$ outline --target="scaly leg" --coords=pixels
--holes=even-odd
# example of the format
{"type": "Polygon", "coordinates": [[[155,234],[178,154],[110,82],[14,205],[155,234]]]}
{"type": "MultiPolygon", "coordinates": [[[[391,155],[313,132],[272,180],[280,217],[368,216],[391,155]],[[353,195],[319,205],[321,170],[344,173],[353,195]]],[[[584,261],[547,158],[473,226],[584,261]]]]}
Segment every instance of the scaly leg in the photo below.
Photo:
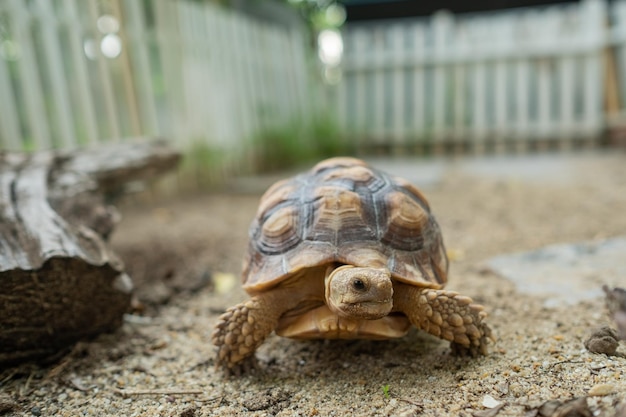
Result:
{"type": "Polygon", "coordinates": [[[468,353],[473,356],[479,354],[486,354],[489,340],[494,340],[491,330],[484,321],[486,315],[481,305],[474,304],[470,298],[452,291],[429,289],[422,289],[404,284],[395,283],[398,288],[394,292],[394,310],[403,312],[416,327],[440,338],[450,341],[452,349],[457,353],[468,353]]]}
{"type": "Polygon", "coordinates": [[[218,348],[217,357],[217,366],[222,368],[229,374],[241,374],[256,364],[254,356],[254,352],[275,329],[281,316],[286,312],[296,307],[303,296],[285,285],[285,288],[275,289],[253,297],[246,301],[229,308],[225,313],[221,315],[212,335],[212,342],[218,348]]]}
{"type": "Polygon", "coordinates": [[[218,348],[217,359],[217,365],[224,368],[229,373],[234,373],[238,374],[248,369],[254,362],[253,356],[255,351],[275,328],[283,310],[276,310],[275,306],[270,305],[262,298],[258,296],[229,308],[225,313],[221,315],[212,335],[212,342],[218,348]]]}

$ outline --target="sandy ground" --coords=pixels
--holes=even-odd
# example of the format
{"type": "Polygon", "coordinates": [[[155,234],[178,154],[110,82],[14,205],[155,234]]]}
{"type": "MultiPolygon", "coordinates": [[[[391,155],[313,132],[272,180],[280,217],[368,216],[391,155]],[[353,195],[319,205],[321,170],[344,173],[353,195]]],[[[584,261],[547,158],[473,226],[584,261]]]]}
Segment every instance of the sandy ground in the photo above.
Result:
{"type": "MultiPolygon", "coordinates": [[[[246,298],[232,277],[239,274],[249,223],[256,209],[259,194],[217,193],[165,203],[146,205],[134,201],[121,206],[124,218],[112,240],[137,283],[141,303],[119,331],[76,346],[70,354],[46,366],[26,364],[0,373],[0,414],[33,416],[210,416],[214,415],[293,416],[510,416],[565,415],[553,400],[564,402],[582,396],[577,415],[625,416],[626,410],[616,411],[626,403],[626,358],[588,353],[582,343],[596,326],[610,324],[602,299],[561,307],[545,308],[542,297],[519,295],[511,283],[485,269],[485,260],[500,254],[538,248],[549,244],[626,235],[626,154],[568,157],[565,168],[532,176],[508,170],[506,162],[495,172],[467,168],[455,163],[444,164],[436,181],[430,181],[424,190],[441,225],[452,260],[449,286],[486,305],[490,324],[499,339],[488,356],[473,359],[453,357],[447,343],[415,331],[404,338],[388,341],[324,341],[300,342],[271,336],[258,352],[261,368],[256,374],[227,379],[214,369],[215,352],[209,338],[218,315],[227,307],[246,298]]],[[[561,162],[545,164],[545,159],[538,166],[561,167],[561,162]]],[[[379,166],[394,166],[388,162],[380,161],[379,166]]]]}

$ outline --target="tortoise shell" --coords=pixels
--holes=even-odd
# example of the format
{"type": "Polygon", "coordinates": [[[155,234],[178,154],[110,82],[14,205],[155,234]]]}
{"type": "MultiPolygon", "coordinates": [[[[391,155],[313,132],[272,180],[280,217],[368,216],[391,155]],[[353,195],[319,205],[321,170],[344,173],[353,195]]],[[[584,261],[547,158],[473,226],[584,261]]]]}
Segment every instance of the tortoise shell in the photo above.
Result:
{"type": "Polygon", "coordinates": [[[448,261],[439,227],[424,196],[417,188],[402,178],[394,177],[375,169],[358,159],[342,157],[330,159],[320,162],[308,172],[277,183],[270,187],[262,197],[256,216],[251,225],[249,247],[243,270],[243,287],[251,293],[267,290],[304,269],[334,264],[348,264],[361,267],[387,267],[395,280],[424,287],[441,288],[447,280],[448,261]]]}

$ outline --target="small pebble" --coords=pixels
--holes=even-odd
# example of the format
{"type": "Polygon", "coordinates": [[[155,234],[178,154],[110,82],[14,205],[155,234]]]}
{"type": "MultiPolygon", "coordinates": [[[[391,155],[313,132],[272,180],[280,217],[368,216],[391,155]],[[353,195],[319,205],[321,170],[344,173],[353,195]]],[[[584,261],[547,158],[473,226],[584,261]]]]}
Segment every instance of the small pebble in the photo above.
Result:
{"type": "Polygon", "coordinates": [[[500,393],[505,395],[509,393],[509,382],[507,381],[505,382],[501,382],[497,384],[496,385],[495,387],[500,393]]]}
{"type": "Polygon", "coordinates": [[[587,392],[591,396],[603,396],[608,395],[614,392],[615,392],[615,388],[613,385],[609,384],[598,384],[594,386],[587,392]]]}
{"type": "Polygon", "coordinates": [[[31,409],[31,414],[35,416],[41,416],[41,409],[38,407],[36,406],[31,409]]]}
{"type": "Polygon", "coordinates": [[[607,326],[601,328],[594,331],[584,343],[585,347],[589,352],[601,354],[605,354],[610,356],[615,355],[619,342],[617,332],[613,329],[607,326]]]}
{"type": "Polygon", "coordinates": [[[485,395],[485,396],[482,401],[482,405],[487,408],[491,408],[490,409],[498,407],[501,403],[498,401],[493,397],[489,395],[485,395]]]}
{"type": "Polygon", "coordinates": [[[590,364],[590,369],[596,371],[603,369],[604,369],[608,366],[607,365],[603,363],[598,363],[594,362],[590,364]]]}

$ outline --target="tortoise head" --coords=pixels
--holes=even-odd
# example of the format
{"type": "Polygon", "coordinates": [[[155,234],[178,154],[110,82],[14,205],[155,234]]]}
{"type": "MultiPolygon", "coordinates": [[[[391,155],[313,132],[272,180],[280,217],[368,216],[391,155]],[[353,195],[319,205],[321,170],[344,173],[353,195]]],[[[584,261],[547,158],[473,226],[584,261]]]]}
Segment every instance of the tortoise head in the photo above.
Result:
{"type": "Polygon", "coordinates": [[[363,319],[372,320],[381,318],[388,315],[393,306],[393,287],[390,272],[386,269],[355,267],[351,265],[344,265],[337,268],[329,267],[326,272],[325,283],[325,297],[328,307],[335,313],[341,317],[355,319],[363,319]]]}

